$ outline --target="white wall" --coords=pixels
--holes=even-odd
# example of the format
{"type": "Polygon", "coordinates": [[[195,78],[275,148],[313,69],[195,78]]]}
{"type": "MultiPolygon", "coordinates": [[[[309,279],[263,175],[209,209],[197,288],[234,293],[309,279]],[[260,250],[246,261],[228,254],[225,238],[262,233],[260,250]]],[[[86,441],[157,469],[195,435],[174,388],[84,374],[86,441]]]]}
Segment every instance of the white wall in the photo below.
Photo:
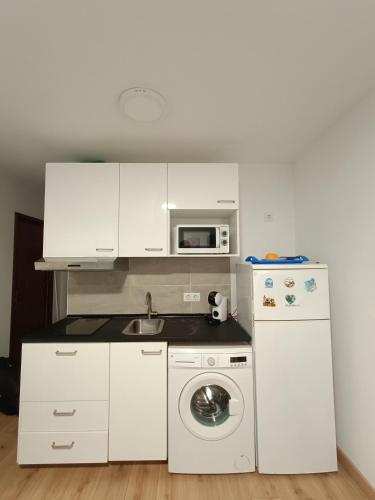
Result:
{"type": "Polygon", "coordinates": [[[295,172],[296,188],[296,251],[318,258],[329,265],[330,273],[335,392],[338,445],[374,486],[375,484],[375,389],[375,220],[375,94],[349,114],[314,145],[297,164],[295,172]]]}
{"type": "Polygon", "coordinates": [[[43,191],[38,191],[30,189],[24,184],[12,180],[0,174],[0,356],[8,356],[9,352],[9,343],[11,303],[13,260],[14,216],[16,211],[27,215],[43,218],[43,191]]]}
{"type": "Polygon", "coordinates": [[[246,164],[242,163],[239,167],[240,209],[240,233],[241,241],[240,258],[231,258],[231,312],[237,308],[235,268],[236,263],[241,262],[250,254],[260,258],[269,252],[275,252],[281,255],[295,255],[294,216],[294,177],[293,166],[286,164],[246,164]],[[272,221],[265,221],[265,214],[272,214],[272,221]]]}
{"type": "Polygon", "coordinates": [[[281,164],[241,164],[239,173],[240,185],[240,211],[241,260],[250,255],[262,257],[268,252],[275,252],[281,255],[294,255],[295,251],[294,222],[294,186],[293,169],[291,165],[281,164]],[[272,213],[273,220],[269,222],[265,220],[265,213],[272,213]]]}

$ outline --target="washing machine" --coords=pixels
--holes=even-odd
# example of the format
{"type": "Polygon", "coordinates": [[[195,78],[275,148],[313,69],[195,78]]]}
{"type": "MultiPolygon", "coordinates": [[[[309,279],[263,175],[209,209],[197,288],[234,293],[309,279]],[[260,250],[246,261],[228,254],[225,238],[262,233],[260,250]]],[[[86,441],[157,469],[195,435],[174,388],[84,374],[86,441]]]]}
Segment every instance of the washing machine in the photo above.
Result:
{"type": "Polygon", "coordinates": [[[254,421],[252,350],[248,343],[232,345],[169,345],[168,353],[168,471],[174,473],[213,474],[250,472],[255,470],[254,421]]]}

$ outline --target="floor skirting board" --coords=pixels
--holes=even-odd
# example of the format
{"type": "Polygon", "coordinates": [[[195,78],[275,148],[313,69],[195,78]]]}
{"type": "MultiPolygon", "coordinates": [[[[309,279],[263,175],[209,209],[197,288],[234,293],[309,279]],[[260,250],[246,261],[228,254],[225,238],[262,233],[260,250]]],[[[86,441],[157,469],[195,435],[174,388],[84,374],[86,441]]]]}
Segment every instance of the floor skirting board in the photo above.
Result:
{"type": "Polygon", "coordinates": [[[337,447],[338,459],[339,462],[348,474],[360,487],[369,499],[375,500],[375,489],[366,478],[360,471],[351,461],[341,449],[337,447]]]}

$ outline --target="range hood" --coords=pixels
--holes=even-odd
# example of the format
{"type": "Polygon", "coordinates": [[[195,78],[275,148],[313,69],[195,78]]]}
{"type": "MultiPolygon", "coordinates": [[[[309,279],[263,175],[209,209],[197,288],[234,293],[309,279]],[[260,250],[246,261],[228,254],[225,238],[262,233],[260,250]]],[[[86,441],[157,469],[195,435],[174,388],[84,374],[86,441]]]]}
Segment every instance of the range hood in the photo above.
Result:
{"type": "Polygon", "coordinates": [[[46,259],[42,258],[34,262],[35,270],[44,271],[104,271],[121,270],[126,271],[129,267],[129,260],[126,258],[110,258],[50,258],[46,259]]]}

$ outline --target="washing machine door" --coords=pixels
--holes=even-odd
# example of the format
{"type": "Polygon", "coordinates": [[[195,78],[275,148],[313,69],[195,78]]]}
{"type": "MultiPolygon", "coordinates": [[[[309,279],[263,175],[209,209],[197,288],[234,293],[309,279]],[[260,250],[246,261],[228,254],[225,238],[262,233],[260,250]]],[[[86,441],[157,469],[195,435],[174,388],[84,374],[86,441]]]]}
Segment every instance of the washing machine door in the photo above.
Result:
{"type": "Polygon", "coordinates": [[[198,375],[190,380],[184,387],[180,395],[179,402],[179,410],[180,416],[186,428],[194,435],[205,440],[217,440],[224,439],[235,431],[240,424],[244,413],[244,403],[241,391],[236,383],[229,377],[222,374],[210,372],[198,375]]]}

